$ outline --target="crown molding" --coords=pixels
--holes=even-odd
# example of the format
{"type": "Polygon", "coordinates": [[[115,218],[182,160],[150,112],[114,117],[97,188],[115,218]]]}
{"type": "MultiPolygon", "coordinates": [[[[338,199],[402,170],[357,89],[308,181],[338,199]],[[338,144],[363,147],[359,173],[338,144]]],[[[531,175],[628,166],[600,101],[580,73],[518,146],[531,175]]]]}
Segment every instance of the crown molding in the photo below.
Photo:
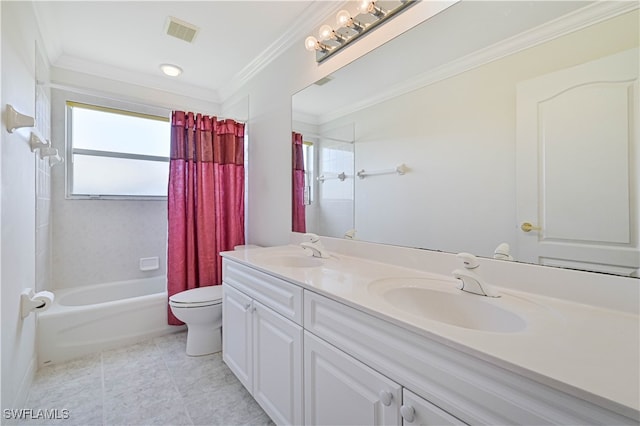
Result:
{"type": "Polygon", "coordinates": [[[140,86],[149,89],[172,93],[181,96],[185,96],[207,102],[219,103],[219,93],[215,90],[209,89],[202,87],[190,85],[158,75],[153,75],[136,72],[67,55],[63,55],[52,65],[57,68],[87,74],[116,81],[127,84],[140,86]]]}
{"type": "Polygon", "coordinates": [[[266,67],[282,53],[304,38],[310,32],[310,28],[316,28],[322,23],[326,21],[327,17],[344,7],[349,1],[314,1],[307,7],[294,24],[286,32],[270,45],[234,76],[230,83],[220,94],[220,99],[226,100],[241,87],[247,83],[257,74],[266,67]]]}
{"type": "Polygon", "coordinates": [[[640,8],[640,3],[636,1],[598,1],[587,6],[487,47],[418,75],[413,79],[392,86],[368,98],[345,107],[321,115],[317,121],[319,123],[326,123],[343,116],[415,90],[438,82],[534,46],[544,43],[562,36],[640,8]]]}

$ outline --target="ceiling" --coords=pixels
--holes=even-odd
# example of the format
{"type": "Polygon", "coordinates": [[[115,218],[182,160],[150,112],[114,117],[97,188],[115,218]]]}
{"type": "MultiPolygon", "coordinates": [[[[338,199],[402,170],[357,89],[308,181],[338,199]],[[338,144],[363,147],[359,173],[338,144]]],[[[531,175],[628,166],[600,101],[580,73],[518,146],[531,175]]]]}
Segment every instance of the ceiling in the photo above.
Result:
{"type": "Polygon", "coordinates": [[[320,19],[325,17],[338,7],[342,2],[300,0],[290,1],[208,1],[33,1],[34,8],[45,46],[46,53],[52,66],[179,93],[193,94],[213,102],[222,102],[244,82],[273,59],[278,52],[294,43],[299,43],[302,50],[304,38],[320,19]],[[168,17],[174,17],[200,28],[192,43],[167,35],[165,29],[168,17]],[[158,66],[164,62],[180,66],[184,71],[179,77],[171,78],[162,74],[158,66]]]}

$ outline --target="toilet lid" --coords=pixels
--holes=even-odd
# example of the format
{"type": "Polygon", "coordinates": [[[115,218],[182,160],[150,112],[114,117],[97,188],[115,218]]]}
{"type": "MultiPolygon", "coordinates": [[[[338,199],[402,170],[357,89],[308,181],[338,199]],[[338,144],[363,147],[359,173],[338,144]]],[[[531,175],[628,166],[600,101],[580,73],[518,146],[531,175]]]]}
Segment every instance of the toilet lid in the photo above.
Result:
{"type": "Polygon", "coordinates": [[[177,293],[170,297],[169,300],[175,303],[194,304],[206,302],[219,302],[222,298],[222,287],[220,284],[215,286],[209,286],[196,288],[177,293]]]}

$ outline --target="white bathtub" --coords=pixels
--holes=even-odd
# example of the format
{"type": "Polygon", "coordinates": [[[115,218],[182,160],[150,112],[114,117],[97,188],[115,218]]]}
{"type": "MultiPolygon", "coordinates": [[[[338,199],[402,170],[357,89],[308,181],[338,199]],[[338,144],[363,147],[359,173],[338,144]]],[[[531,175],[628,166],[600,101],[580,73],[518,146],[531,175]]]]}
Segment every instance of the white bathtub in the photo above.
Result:
{"type": "Polygon", "coordinates": [[[143,279],[100,284],[54,291],[55,301],[48,310],[38,314],[37,339],[38,360],[39,366],[65,361],[94,352],[137,342],[148,338],[182,330],[184,327],[168,326],[167,321],[167,297],[165,276],[143,279]]]}

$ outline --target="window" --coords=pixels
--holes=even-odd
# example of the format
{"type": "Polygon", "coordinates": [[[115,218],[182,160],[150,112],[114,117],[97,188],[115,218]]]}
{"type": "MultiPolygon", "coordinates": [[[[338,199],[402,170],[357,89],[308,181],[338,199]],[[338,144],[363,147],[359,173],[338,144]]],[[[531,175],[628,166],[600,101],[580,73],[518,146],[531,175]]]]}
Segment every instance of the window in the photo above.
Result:
{"type": "Polygon", "coordinates": [[[70,160],[68,164],[68,196],[72,198],[115,198],[166,197],[168,182],[171,126],[168,118],[149,115],[91,105],[72,102],[67,102],[67,134],[70,160]]]}
{"type": "Polygon", "coordinates": [[[313,182],[314,168],[314,147],[313,142],[303,141],[303,148],[304,176],[304,195],[303,197],[305,205],[309,205],[313,202],[314,194],[313,182]]]}

